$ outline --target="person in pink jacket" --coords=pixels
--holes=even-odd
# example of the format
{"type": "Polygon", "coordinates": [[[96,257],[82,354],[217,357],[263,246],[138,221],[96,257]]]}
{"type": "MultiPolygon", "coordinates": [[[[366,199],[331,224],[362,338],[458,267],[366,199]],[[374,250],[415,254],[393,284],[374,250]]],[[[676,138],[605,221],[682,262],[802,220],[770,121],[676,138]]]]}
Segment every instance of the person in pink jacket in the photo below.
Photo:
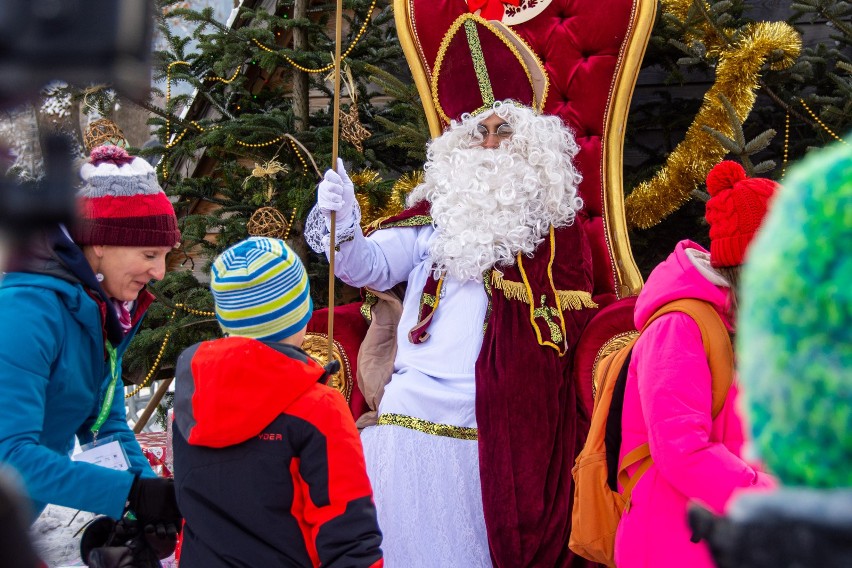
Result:
{"type": "MultiPolygon", "coordinates": [[[[675,312],[661,316],[644,331],[632,350],[622,414],[622,444],[620,458],[644,442],[649,444],[653,463],[633,488],[631,503],[622,516],[616,536],[615,559],[619,568],[714,567],[706,543],[693,543],[687,521],[687,505],[692,499],[721,514],[730,496],[740,488],[772,487],[775,481],[743,460],[744,426],[738,413],[736,380],[730,388],[726,404],[714,420],[711,413],[711,376],[698,325],[687,315],[675,312]]],[[[777,184],[764,178],[747,178],[740,164],[726,160],[708,174],[707,187],[711,197],[706,206],[706,217],[710,225],[710,252],[690,240],[680,241],[668,258],[653,270],[638,298],[633,316],[638,330],[663,304],[686,297],[707,301],[716,308],[731,333],[736,305],[736,284],[746,248],[760,224],[777,184]]]]}

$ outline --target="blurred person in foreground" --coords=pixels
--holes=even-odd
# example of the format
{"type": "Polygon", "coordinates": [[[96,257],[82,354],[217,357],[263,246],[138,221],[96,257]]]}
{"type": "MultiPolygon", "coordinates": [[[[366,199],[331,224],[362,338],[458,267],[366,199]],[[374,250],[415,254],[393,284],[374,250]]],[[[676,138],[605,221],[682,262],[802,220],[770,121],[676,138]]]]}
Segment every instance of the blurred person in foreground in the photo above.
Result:
{"type": "Polygon", "coordinates": [[[17,474],[8,469],[0,467],[0,551],[4,551],[0,559],[0,568],[45,568],[37,556],[28,533],[30,521],[30,512],[27,507],[28,503],[22,491],[17,474]]]}
{"type": "Polygon", "coordinates": [[[0,415],[0,462],[19,471],[35,516],[49,503],[101,514],[118,520],[131,511],[141,525],[155,526],[171,540],[180,521],[172,481],[156,477],[126,421],[120,360],[154,297],[145,289],[147,282],[164,278],[166,254],[181,240],[173,207],[157,183],[155,172],[148,163],[116,146],[97,146],[80,172],[84,184],[79,192],[80,218],[73,227],[55,226],[40,232],[13,256],[0,285],[0,387],[9,408],[0,415]],[[110,468],[72,459],[75,435],[81,446],[113,444],[115,460],[110,468]]]}
{"type": "Polygon", "coordinates": [[[340,392],[325,384],[330,373],[301,349],[312,308],[307,274],[298,256],[282,240],[253,236],[225,250],[213,263],[211,280],[216,316],[227,337],[195,344],[180,356],[176,369],[174,442],[174,460],[178,501],[186,518],[179,564],[184,568],[273,567],[379,568],[383,565],[379,528],[359,437],[347,403],[340,392]]]}
{"type": "Polygon", "coordinates": [[[328,252],[330,213],[337,213],[336,275],[349,284],[381,293],[407,282],[395,337],[371,354],[396,354],[381,387],[385,393],[365,392],[368,402],[378,410],[377,424],[363,429],[362,437],[389,565],[410,567],[570,566],[574,556],[566,547],[570,530],[571,470],[577,450],[577,399],[570,373],[577,338],[593,312],[591,251],[579,214],[583,203],[576,192],[581,176],[572,162],[579,149],[573,134],[557,116],[540,114],[547,79],[539,61],[512,32],[467,13],[445,35],[446,65],[436,72],[432,90],[450,126],[428,145],[424,181],[408,197],[409,210],[384,221],[367,237],[361,232],[353,185],[341,164],[319,184],[317,207],[321,236],[311,246],[328,252]]]}
{"type": "Polygon", "coordinates": [[[743,299],[739,317],[738,351],[740,355],[740,373],[757,456],[779,480],[782,488],[772,493],[736,496],[724,518],[696,508],[692,520],[697,535],[708,541],[719,568],[757,568],[807,566],[852,566],[852,254],[852,151],[847,143],[841,143],[813,152],[792,168],[751,251],[742,278],[743,299]]]}
{"type": "MultiPolygon", "coordinates": [[[[723,407],[714,418],[711,370],[698,323],[684,312],[671,312],[658,317],[643,331],[632,350],[624,397],[620,463],[635,450],[647,442],[653,462],[636,483],[617,529],[614,556],[619,568],[706,567],[713,566],[706,544],[692,542],[687,520],[687,504],[696,500],[721,513],[732,494],[739,489],[773,487],[774,480],[748,463],[743,456],[745,433],[737,403],[739,391],[735,380],[730,387],[723,407]]],[[[706,218],[709,224],[710,251],[687,239],[678,243],[670,256],[653,270],[637,299],[634,316],[637,329],[642,329],[651,316],[667,303],[680,299],[699,299],[712,305],[733,337],[735,330],[739,277],[745,254],[767,211],[778,184],[768,179],[747,177],[741,165],[726,160],[713,168],[706,179],[710,197],[706,205],[706,218]]],[[[634,462],[626,468],[629,475],[634,475],[641,462],[634,462]]]]}

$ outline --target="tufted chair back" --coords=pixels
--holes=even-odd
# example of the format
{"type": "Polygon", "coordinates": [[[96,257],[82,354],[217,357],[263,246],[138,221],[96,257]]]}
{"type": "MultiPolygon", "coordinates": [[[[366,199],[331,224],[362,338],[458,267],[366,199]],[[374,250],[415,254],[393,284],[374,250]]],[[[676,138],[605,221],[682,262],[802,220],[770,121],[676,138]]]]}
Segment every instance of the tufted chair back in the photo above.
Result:
{"type": "MultiPolygon", "coordinates": [[[[593,249],[594,299],[602,308],[585,328],[579,340],[571,370],[578,394],[578,429],[584,442],[593,403],[592,370],[603,352],[623,335],[633,330],[633,304],[643,282],[632,256],[625,223],[622,182],[622,155],[625,123],[636,79],[655,15],[657,0],[469,0],[483,6],[481,17],[494,20],[493,11],[536,52],[549,76],[550,87],[543,111],[558,116],[573,130],[580,148],[577,165],[584,177],[579,191],[586,204],[581,218],[593,249]]],[[[431,73],[444,33],[460,15],[470,12],[466,0],[393,0],[398,35],[419,92],[433,137],[440,135],[444,127],[431,99],[431,73]]],[[[335,339],[341,343],[342,369],[338,382],[343,393],[350,393],[350,406],[355,419],[369,410],[363,394],[353,386],[359,346],[367,329],[358,303],[335,307],[335,339]]],[[[327,339],[327,309],[317,310],[308,325],[309,334],[327,339]]],[[[322,349],[313,354],[323,361],[322,349]]]]}
{"type": "MultiPolygon", "coordinates": [[[[638,293],[642,280],[631,254],[624,217],[621,168],[624,126],[637,74],[654,19],[655,0],[520,0],[516,8],[508,1],[488,0],[474,5],[483,5],[481,16],[490,19],[493,10],[502,15],[502,21],[525,40],[542,61],[550,79],[550,88],[543,112],[560,116],[573,131],[581,148],[577,165],[583,176],[580,193],[585,203],[583,221],[592,246],[594,267],[594,299],[604,307],[619,298],[638,293]]],[[[397,31],[423,102],[432,135],[438,136],[444,127],[431,99],[431,74],[444,33],[458,16],[470,11],[466,0],[394,0],[397,31]]]]}

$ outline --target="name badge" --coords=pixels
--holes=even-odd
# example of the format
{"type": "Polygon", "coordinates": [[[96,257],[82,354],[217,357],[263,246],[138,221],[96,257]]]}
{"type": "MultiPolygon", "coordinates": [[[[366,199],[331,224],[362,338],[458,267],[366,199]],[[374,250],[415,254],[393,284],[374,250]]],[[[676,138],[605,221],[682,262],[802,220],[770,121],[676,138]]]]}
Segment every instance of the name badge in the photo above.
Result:
{"type": "Polygon", "coordinates": [[[123,471],[129,470],[129,461],[125,452],[119,441],[112,436],[109,436],[92,443],[81,446],[81,451],[72,456],[72,460],[90,463],[111,469],[123,471]]]}

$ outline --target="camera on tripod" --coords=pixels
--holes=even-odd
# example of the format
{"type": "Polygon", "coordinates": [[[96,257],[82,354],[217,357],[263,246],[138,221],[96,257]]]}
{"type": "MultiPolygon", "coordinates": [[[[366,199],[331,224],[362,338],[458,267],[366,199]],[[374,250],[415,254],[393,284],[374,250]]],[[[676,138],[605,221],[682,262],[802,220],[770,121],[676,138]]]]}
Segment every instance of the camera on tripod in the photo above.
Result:
{"type": "MultiPolygon", "coordinates": [[[[0,7],[0,108],[9,109],[35,97],[44,86],[56,80],[79,86],[104,83],[130,98],[144,99],[150,88],[153,27],[153,0],[5,0],[0,7]]],[[[53,136],[46,141],[44,156],[45,174],[39,183],[21,184],[4,175],[0,183],[0,229],[7,238],[23,238],[34,229],[59,222],[71,222],[75,214],[72,167],[71,143],[59,136],[53,136]]]]}

